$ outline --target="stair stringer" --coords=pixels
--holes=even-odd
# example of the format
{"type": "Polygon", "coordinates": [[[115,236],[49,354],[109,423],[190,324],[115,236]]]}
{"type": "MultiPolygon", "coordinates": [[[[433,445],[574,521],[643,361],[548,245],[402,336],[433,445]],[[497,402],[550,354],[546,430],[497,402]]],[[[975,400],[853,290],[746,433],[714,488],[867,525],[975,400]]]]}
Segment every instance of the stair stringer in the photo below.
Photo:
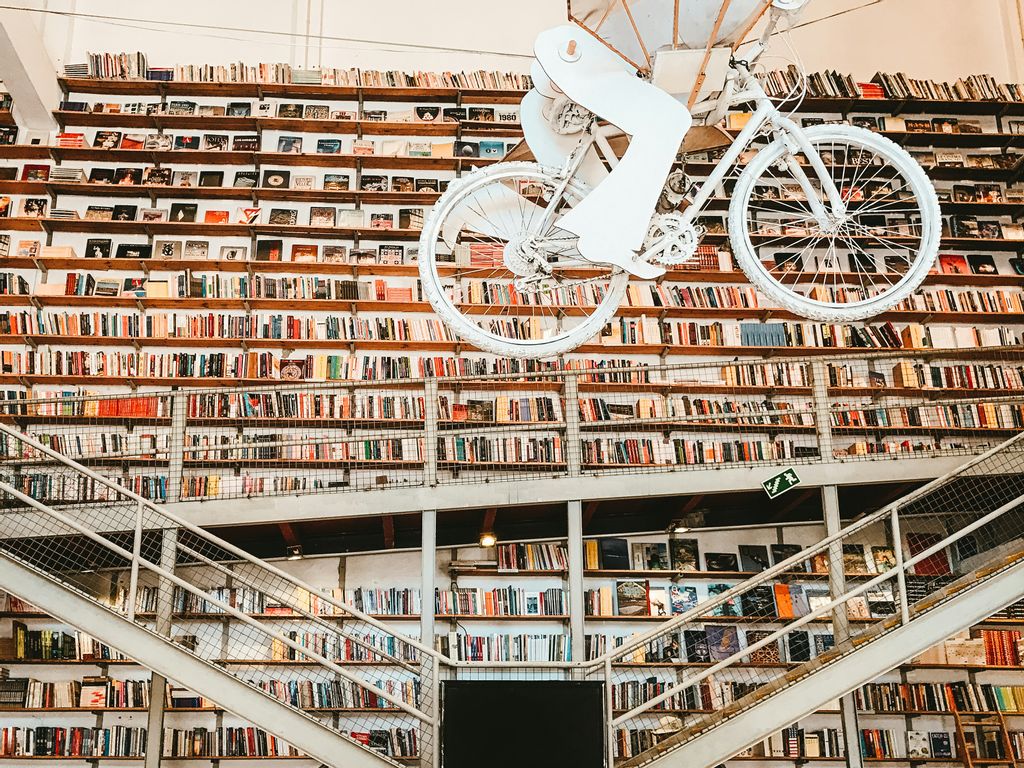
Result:
{"type": "MultiPolygon", "coordinates": [[[[823,703],[840,697],[907,661],[954,634],[981,621],[1018,600],[1024,595],[1024,560],[1011,566],[917,616],[907,623],[857,647],[819,669],[732,716],[711,725],[706,730],[659,756],[651,756],[646,760],[629,760],[626,765],[651,765],[660,768],[693,768],[718,765],[774,733],[815,712],[823,703]]],[[[858,749],[859,742],[847,746],[858,749]]]]}
{"type": "MultiPolygon", "coordinates": [[[[332,768],[380,768],[397,764],[368,750],[349,738],[267,695],[226,672],[188,652],[169,639],[131,621],[96,602],[19,563],[0,553],[0,586],[34,605],[45,613],[66,622],[127,654],[141,665],[182,684],[228,711],[281,738],[313,758],[332,768]]],[[[159,734],[149,734],[149,748],[159,748],[159,734]]]]}

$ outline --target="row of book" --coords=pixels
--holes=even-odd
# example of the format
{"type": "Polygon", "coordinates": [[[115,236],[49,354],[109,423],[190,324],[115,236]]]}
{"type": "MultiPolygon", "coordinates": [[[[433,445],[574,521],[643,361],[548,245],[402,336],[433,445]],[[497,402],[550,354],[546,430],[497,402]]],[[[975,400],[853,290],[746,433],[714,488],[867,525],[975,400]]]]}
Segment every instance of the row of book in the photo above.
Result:
{"type": "Polygon", "coordinates": [[[48,682],[25,678],[9,678],[1,683],[5,694],[3,702],[4,707],[20,707],[28,709],[46,709],[83,708],[93,709],[114,708],[147,708],[149,704],[149,680],[115,680],[107,677],[91,676],[80,680],[61,682],[48,682]],[[20,694],[20,701],[14,698],[20,694]]]}
{"type": "Polygon", "coordinates": [[[321,419],[325,421],[357,419],[364,420],[419,420],[424,418],[424,398],[415,396],[391,395],[351,395],[340,392],[315,392],[276,391],[244,393],[219,392],[188,394],[187,413],[190,419],[208,418],[255,419],[321,419]]]}
{"type": "Polygon", "coordinates": [[[436,459],[441,462],[453,462],[459,464],[477,464],[490,463],[522,465],[564,463],[563,440],[560,436],[542,437],[497,437],[477,436],[467,437],[438,437],[437,454],[436,459]]]}
{"type": "Polygon", "coordinates": [[[222,727],[210,729],[204,728],[184,729],[164,728],[162,757],[170,758],[215,757],[297,757],[300,753],[277,736],[255,727],[222,727]]]}
{"type": "Polygon", "coordinates": [[[645,419],[649,420],[676,419],[700,421],[706,418],[708,422],[726,425],[772,425],[813,426],[813,409],[809,403],[799,404],[782,401],[713,399],[671,395],[661,396],[653,395],[624,402],[601,397],[581,398],[579,402],[580,420],[587,423],[645,419]]]}
{"type": "Polygon", "coordinates": [[[299,476],[280,476],[268,477],[245,474],[240,477],[235,475],[223,476],[214,474],[204,475],[190,475],[183,478],[180,493],[182,499],[216,498],[222,496],[251,496],[294,492],[299,493],[315,491],[330,487],[337,487],[334,482],[312,477],[307,473],[299,476]]]}
{"type": "Polygon", "coordinates": [[[558,543],[503,543],[496,546],[498,573],[514,573],[521,570],[530,571],[545,571],[560,572],[568,569],[568,557],[566,545],[558,543]]]}
{"type": "Polygon", "coordinates": [[[983,74],[973,75],[950,82],[912,78],[903,73],[878,73],[868,82],[858,82],[851,77],[832,70],[808,74],[794,64],[784,69],[760,75],[762,84],[770,96],[781,97],[798,94],[806,86],[808,96],[816,98],[910,99],[944,101],[1024,101],[1024,87],[1017,84],[1000,84],[992,76],[983,74]]]}
{"type": "Polygon", "coordinates": [[[435,614],[442,615],[507,616],[543,616],[564,617],[568,612],[568,598],[564,590],[552,588],[535,591],[526,590],[510,586],[505,588],[486,589],[480,588],[455,588],[448,590],[435,590],[435,614]]]}
{"type": "Polygon", "coordinates": [[[104,728],[45,726],[30,727],[3,727],[0,731],[0,757],[141,757],[146,754],[147,738],[146,729],[142,727],[113,726],[104,728]]]}
{"type": "MultiPolygon", "coordinates": [[[[267,119],[322,121],[412,122],[428,124],[455,123],[465,121],[518,124],[518,108],[506,107],[499,110],[489,106],[445,107],[436,104],[420,105],[400,110],[363,108],[336,110],[323,103],[301,103],[263,99],[257,102],[254,110],[252,101],[233,101],[222,104],[199,103],[188,99],[171,99],[165,103],[157,102],[129,102],[125,103],[67,100],[59,102],[58,111],[96,114],[195,117],[253,117],[267,119]]],[[[65,116],[66,124],[76,124],[73,117],[65,116]]]]}
{"type": "MultiPolygon", "coordinates": [[[[51,474],[43,472],[22,472],[6,480],[23,493],[42,501],[106,501],[115,498],[116,494],[104,485],[89,477],[71,477],[63,473],[51,474]]],[[[121,475],[107,474],[107,478],[116,482],[123,487],[150,500],[163,501],[167,500],[167,478],[163,475],[125,473],[121,475]]]]}
{"type": "MultiPolygon", "coordinates": [[[[456,339],[444,324],[433,318],[360,317],[356,315],[307,317],[255,313],[246,315],[173,313],[131,311],[119,313],[92,312],[45,312],[41,309],[6,313],[0,316],[0,334],[69,337],[89,335],[146,340],[158,348],[163,340],[213,338],[236,343],[274,340],[335,341],[452,342],[456,339]]],[[[49,286],[62,291],[57,295],[161,299],[210,298],[237,300],[243,310],[248,299],[293,299],[340,302],[371,301],[407,304],[419,298],[412,287],[390,286],[380,280],[373,284],[342,280],[282,278],[259,281],[260,296],[246,295],[254,288],[245,277],[220,281],[194,279],[188,283],[150,279],[110,278],[72,280],[70,275],[68,283],[39,285],[35,296],[48,296],[49,286]]],[[[709,346],[738,347],[779,346],[796,349],[834,346],[839,337],[852,343],[837,346],[858,348],[856,341],[872,338],[867,329],[846,328],[841,336],[807,337],[797,328],[795,337],[754,323],[703,323],[666,320],[618,318],[597,335],[591,343],[604,345],[709,346]]],[[[980,346],[1012,345],[1017,338],[1011,329],[908,325],[900,335],[907,338],[900,345],[912,349],[943,348],[973,348],[967,342],[984,341],[980,346]]],[[[546,324],[529,319],[493,322],[494,328],[513,329],[517,338],[534,338],[545,330],[546,324]]],[[[73,343],[65,338],[37,340],[52,345],[73,343]]],[[[867,347],[901,348],[871,343],[867,347]]]]}
{"type": "MultiPolygon", "coordinates": [[[[238,418],[409,419],[422,417],[422,399],[395,395],[373,396],[288,391],[278,392],[188,394],[188,418],[238,418]]],[[[157,394],[142,396],[101,396],[85,388],[59,389],[35,388],[33,398],[49,402],[19,403],[29,397],[23,390],[0,390],[0,407],[8,414],[109,417],[160,417],[168,415],[168,396],[157,394]]],[[[1002,364],[932,363],[899,367],[898,379],[902,387],[967,390],[1024,389],[1024,367],[1002,364]]],[[[664,405],[661,396],[651,395],[627,402],[605,398],[580,398],[580,414],[583,421],[603,421],[618,418],[659,418],[665,416],[687,417],[718,412],[718,401],[669,395],[664,405]]],[[[692,384],[739,386],[810,386],[807,363],[737,363],[707,369],[707,378],[695,379],[692,384]]],[[[888,386],[886,374],[862,365],[827,363],[829,386],[866,389],[888,386]]],[[[748,403],[722,400],[722,413],[747,409],[748,403]]],[[[763,407],[766,414],[787,410],[785,402],[763,407]]],[[[750,400],[749,409],[757,408],[757,403],[750,400]]]]}
{"type": "Polygon", "coordinates": [[[15,620],[12,624],[12,637],[8,651],[10,658],[22,660],[34,659],[43,660],[75,659],[90,660],[122,660],[128,658],[107,645],[84,633],[78,631],[40,630],[31,630],[22,622],[15,620]]]}
{"type": "Polygon", "coordinates": [[[689,440],[676,438],[667,443],[660,439],[630,439],[596,438],[582,441],[582,460],[584,464],[595,466],[653,466],[698,465],[786,460],[817,457],[818,453],[817,446],[784,439],[769,440],[761,439],[737,440],[689,440]]]}
{"type": "MultiPolygon", "coordinates": [[[[169,435],[160,435],[148,433],[114,433],[98,432],[57,434],[32,432],[30,436],[53,450],[75,459],[99,457],[139,459],[160,457],[166,458],[170,443],[169,435]]],[[[0,439],[0,456],[12,459],[40,459],[40,452],[18,439],[3,435],[0,439]]]]}
{"type": "MultiPolygon", "coordinates": [[[[266,461],[289,462],[323,461],[423,461],[423,438],[350,438],[346,440],[333,440],[319,439],[308,436],[268,434],[252,435],[228,435],[188,434],[186,438],[186,461],[200,463],[207,461],[266,461]]],[[[527,438],[508,438],[512,441],[527,438]]]]}
{"type": "Polygon", "coordinates": [[[357,68],[298,68],[286,63],[260,63],[252,66],[238,61],[223,65],[203,65],[180,64],[169,67],[149,67],[147,54],[141,52],[89,53],[85,63],[64,64],[64,77],[119,80],[149,80],[161,82],[244,83],[322,85],[328,86],[469,88],[495,90],[502,89],[521,90],[531,88],[529,74],[483,70],[452,72],[439,72],[361,69],[357,68]]]}
{"type": "MultiPolygon", "coordinates": [[[[202,728],[184,729],[164,728],[163,756],[173,758],[299,757],[300,753],[281,739],[261,729],[250,727],[223,727],[211,729],[202,728]]],[[[416,729],[398,728],[348,732],[348,736],[371,749],[387,756],[416,757],[419,752],[416,729]]]]}
{"type": "MultiPolygon", "coordinates": [[[[366,662],[399,659],[406,661],[418,661],[418,653],[414,647],[395,636],[378,633],[359,633],[348,629],[344,634],[337,633],[333,634],[288,630],[287,636],[293,642],[326,658],[339,661],[366,662]]],[[[272,639],[269,658],[276,661],[305,660],[309,657],[280,639],[272,639]]]]}
{"type": "Polygon", "coordinates": [[[0,335],[55,337],[38,339],[39,343],[71,343],[65,337],[97,336],[105,338],[149,341],[156,347],[163,341],[186,339],[211,339],[256,342],[260,340],[347,341],[436,341],[453,342],[456,338],[440,320],[425,318],[375,317],[371,318],[331,316],[319,318],[274,314],[241,315],[138,312],[119,314],[96,311],[73,313],[34,311],[0,313],[0,335]]]}
{"type": "Polygon", "coordinates": [[[1024,408],[1018,405],[1003,403],[973,403],[953,405],[919,406],[886,406],[875,408],[863,408],[859,404],[839,403],[833,405],[831,416],[832,426],[845,428],[870,427],[897,429],[902,427],[913,428],[918,427],[968,429],[1012,429],[1024,427],[1024,408]]]}
{"type": "Polygon", "coordinates": [[[857,706],[860,711],[902,713],[972,711],[1024,712],[1024,686],[1012,686],[984,685],[964,682],[948,683],[873,683],[865,685],[855,691],[857,706]]]}
{"type": "Polygon", "coordinates": [[[538,634],[496,634],[480,636],[454,632],[437,636],[435,640],[435,648],[445,656],[461,661],[540,662],[553,662],[572,661],[570,638],[565,634],[552,635],[538,634]]]}
{"type": "MultiPolygon", "coordinates": [[[[52,146],[62,149],[91,149],[98,152],[118,151],[139,152],[165,152],[183,155],[192,152],[210,152],[235,153],[224,158],[224,165],[251,165],[249,155],[272,150],[264,150],[261,136],[257,134],[207,134],[123,133],[119,131],[97,130],[90,146],[85,133],[70,131],[55,134],[52,146]]],[[[358,138],[346,143],[339,139],[317,139],[315,153],[304,152],[305,138],[301,135],[279,135],[276,147],[276,155],[346,155],[352,157],[424,157],[450,159],[500,159],[515,143],[498,140],[457,140],[449,138],[459,133],[459,125],[450,122],[450,132],[442,142],[405,139],[391,139],[379,140],[358,138]]],[[[513,135],[519,132],[519,126],[490,122],[485,124],[492,135],[513,135]]],[[[392,125],[409,125],[408,136],[417,135],[419,131],[410,120],[384,126],[377,132],[393,134],[392,125]]],[[[353,133],[356,127],[372,135],[375,121],[353,123],[353,133]]],[[[274,158],[278,164],[304,165],[301,160],[284,161],[274,158]]],[[[317,126],[335,131],[337,123],[332,120],[329,125],[317,126]]],[[[35,215],[32,210],[25,215],[35,215]]],[[[155,176],[166,176],[166,172],[155,176]]]]}
{"type": "MultiPolygon", "coordinates": [[[[253,683],[274,698],[298,708],[309,709],[395,709],[392,702],[360,684],[350,681],[315,682],[311,680],[288,680],[262,679],[253,683]]],[[[413,706],[419,706],[420,681],[416,679],[398,680],[391,678],[376,679],[364,678],[366,683],[374,686],[391,697],[413,706]]]]}

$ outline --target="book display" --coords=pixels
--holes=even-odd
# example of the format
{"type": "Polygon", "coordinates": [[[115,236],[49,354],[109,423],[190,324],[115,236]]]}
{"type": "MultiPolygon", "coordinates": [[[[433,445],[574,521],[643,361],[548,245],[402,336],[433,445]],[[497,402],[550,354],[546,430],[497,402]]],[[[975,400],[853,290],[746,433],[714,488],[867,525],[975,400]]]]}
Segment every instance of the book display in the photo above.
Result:
{"type": "MultiPolygon", "coordinates": [[[[495,358],[463,343],[433,314],[417,280],[417,243],[426,213],[452,179],[500,158],[521,139],[517,104],[532,82],[524,75],[490,72],[430,74],[242,65],[151,67],[143,54],[97,54],[59,79],[64,95],[54,114],[60,128],[47,145],[13,141],[0,147],[0,294],[0,380],[6,399],[93,395],[72,408],[121,407],[120,414],[80,413],[120,421],[86,437],[33,414],[35,435],[113,474],[153,499],[210,499],[421,481],[430,456],[442,475],[562,471],[577,460],[589,471],[825,458],[816,440],[810,362],[764,363],[780,353],[825,359],[834,456],[851,457],[960,450],[1021,427],[1021,409],[997,398],[1024,385],[1019,364],[1006,349],[1020,346],[1024,305],[1024,233],[1020,232],[1020,90],[979,76],[946,85],[881,74],[868,84],[830,73],[814,77],[801,120],[864,124],[915,150],[935,181],[946,218],[941,260],[916,294],[870,322],[842,326],[808,322],[774,306],[747,284],[728,250],[724,221],[731,181],[718,193],[697,262],[670,271],[663,281],[632,281],[619,316],[587,344],[558,360],[540,363],[495,358]],[[567,399],[554,380],[525,380],[523,388],[438,393],[437,418],[449,426],[432,452],[417,433],[429,418],[425,391],[189,395],[182,475],[167,473],[179,442],[170,430],[170,399],[104,400],[143,382],[150,389],[298,382],[349,383],[683,364],[708,363],[684,382],[656,372],[579,381],[579,446],[567,438],[567,399]],[[322,425],[328,412],[353,433],[311,442],[303,428],[322,425]],[[934,403],[909,405],[879,396],[881,389],[896,396],[926,391],[934,403]],[[862,367],[858,357],[885,349],[905,357],[862,367]],[[240,434],[220,430],[226,416],[245,428],[240,434]],[[993,399],[962,402],[965,389],[993,399]],[[627,395],[606,385],[643,384],[627,395]],[[222,471],[241,460],[242,475],[222,471]],[[660,378],[668,388],[646,392],[660,378]]],[[[603,287],[587,279],[540,307],[506,280],[485,278],[494,256],[469,250],[444,267],[457,302],[485,314],[491,301],[521,302],[524,315],[598,303],[603,287]]],[[[857,289],[857,275],[890,270],[867,234],[836,261],[832,298],[857,289]]],[[[54,498],[86,498],[89,489],[59,486],[41,470],[22,481],[54,498]]],[[[893,191],[853,178],[847,196],[859,205],[877,204],[893,191]]],[[[704,151],[679,158],[689,176],[706,175],[716,156],[704,151]]],[[[777,233],[776,264],[793,260],[799,233],[777,233]]],[[[765,78],[780,97],[792,86],[792,72],[765,78]]],[[[884,215],[879,228],[913,227],[884,215]]]]}

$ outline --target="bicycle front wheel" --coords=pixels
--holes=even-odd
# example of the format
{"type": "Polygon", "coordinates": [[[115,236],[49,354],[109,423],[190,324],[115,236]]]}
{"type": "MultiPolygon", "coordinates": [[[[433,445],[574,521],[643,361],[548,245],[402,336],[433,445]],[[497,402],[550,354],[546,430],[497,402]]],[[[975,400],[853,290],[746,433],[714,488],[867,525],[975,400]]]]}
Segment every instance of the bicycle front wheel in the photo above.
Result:
{"type": "Polygon", "coordinates": [[[894,307],[920,285],[937,258],[941,233],[941,214],[935,190],[923,169],[907,152],[883,136],[858,127],[825,124],[806,129],[806,138],[821,158],[844,203],[846,211],[832,212],[822,180],[802,155],[794,156],[828,215],[824,223],[812,211],[806,194],[786,162],[791,154],[782,142],[774,142],[755,156],[737,182],[729,212],[730,236],[738,263],[752,283],[783,308],[810,319],[827,322],[842,322],[868,319],[894,307]]]}
{"type": "Polygon", "coordinates": [[[587,188],[575,178],[563,184],[554,171],[530,162],[506,162],[479,169],[452,183],[432,210],[420,239],[419,270],[424,294],[440,317],[456,334],[483,350],[511,357],[543,358],[570,351],[597,335],[618,308],[630,276],[610,265],[586,261],[578,252],[576,236],[557,227],[557,219],[586,196],[587,188]]]}

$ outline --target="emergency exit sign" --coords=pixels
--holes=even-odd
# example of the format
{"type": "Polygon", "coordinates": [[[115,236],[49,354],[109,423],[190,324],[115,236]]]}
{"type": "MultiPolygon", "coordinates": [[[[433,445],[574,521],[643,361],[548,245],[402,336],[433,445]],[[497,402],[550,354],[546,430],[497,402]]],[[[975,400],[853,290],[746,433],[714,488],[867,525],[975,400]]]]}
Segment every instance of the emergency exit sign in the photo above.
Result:
{"type": "Polygon", "coordinates": [[[794,469],[790,468],[781,473],[763,482],[762,486],[770,499],[775,499],[800,484],[800,480],[794,469]]]}

